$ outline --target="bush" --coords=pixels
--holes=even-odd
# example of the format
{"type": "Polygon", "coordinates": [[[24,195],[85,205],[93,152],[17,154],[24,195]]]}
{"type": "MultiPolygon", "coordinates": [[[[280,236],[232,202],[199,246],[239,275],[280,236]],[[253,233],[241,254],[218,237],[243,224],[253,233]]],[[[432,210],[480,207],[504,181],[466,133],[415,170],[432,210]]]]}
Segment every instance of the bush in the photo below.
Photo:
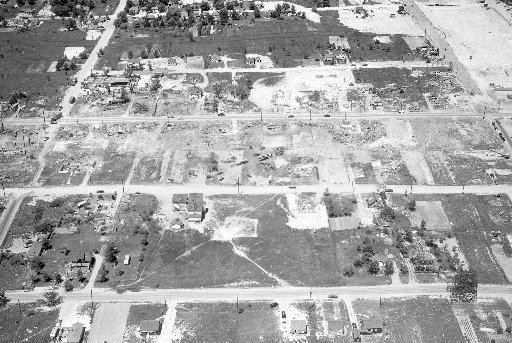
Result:
{"type": "Polygon", "coordinates": [[[385,266],[384,271],[385,275],[389,276],[394,274],[395,270],[394,269],[394,265],[392,261],[390,260],[389,260],[385,262],[385,266]]]}
{"type": "Polygon", "coordinates": [[[276,302],[273,302],[270,304],[270,308],[276,308],[280,305],[276,302]]]}
{"type": "Polygon", "coordinates": [[[43,296],[45,299],[46,304],[50,307],[53,307],[61,303],[62,299],[58,294],[57,292],[53,291],[48,291],[43,293],[43,296]]]}
{"type": "Polygon", "coordinates": [[[72,291],[74,288],[74,287],[72,283],[68,278],[65,282],[64,280],[64,285],[63,283],[64,289],[67,293],[68,292],[72,291]]]}
{"type": "Polygon", "coordinates": [[[369,265],[367,270],[369,274],[374,275],[378,274],[380,270],[379,263],[376,261],[371,261],[369,265]]]}
{"type": "Polygon", "coordinates": [[[343,275],[347,277],[351,277],[355,275],[355,271],[353,267],[351,266],[345,266],[342,271],[343,275]]]}

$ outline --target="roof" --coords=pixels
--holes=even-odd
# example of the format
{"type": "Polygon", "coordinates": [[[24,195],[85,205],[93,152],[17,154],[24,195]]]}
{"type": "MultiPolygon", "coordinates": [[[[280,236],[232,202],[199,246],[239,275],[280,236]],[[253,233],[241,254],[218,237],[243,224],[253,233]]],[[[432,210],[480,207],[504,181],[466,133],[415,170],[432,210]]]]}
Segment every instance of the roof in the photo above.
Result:
{"type": "Polygon", "coordinates": [[[384,322],[382,316],[377,314],[378,315],[372,315],[368,318],[363,318],[361,328],[362,332],[370,329],[382,329],[383,327],[384,322]]]}
{"type": "Polygon", "coordinates": [[[188,195],[186,194],[173,194],[172,201],[172,203],[182,204],[186,204],[188,201],[188,195]]]}
{"type": "Polygon", "coordinates": [[[307,333],[307,321],[305,320],[291,320],[290,327],[290,332],[293,333],[307,333]]]}
{"type": "Polygon", "coordinates": [[[31,257],[35,257],[40,255],[42,250],[42,242],[40,241],[37,241],[33,242],[28,252],[28,255],[31,257]]]}
{"type": "Polygon", "coordinates": [[[329,228],[330,226],[331,230],[337,231],[342,230],[348,230],[357,228],[360,224],[360,218],[356,215],[353,215],[349,216],[344,216],[333,218],[328,218],[329,228]]]}
{"type": "Polygon", "coordinates": [[[145,321],[141,321],[140,325],[139,325],[141,332],[145,332],[154,333],[158,332],[160,329],[160,322],[157,320],[143,320],[145,321]]]}
{"type": "Polygon", "coordinates": [[[75,323],[67,330],[67,334],[63,342],[72,343],[80,343],[82,340],[84,331],[84,327],[82,323],[75,323]]]}
{"type": "Polygon", "coordinates": [[[204,204],[203,197],[203,193],[190,193],[188,198],[187,209],[188,212],[202,212],[203,210],[203,202],[204,204]]]}
{"type": "Polygon", "coordinates": [[[344,329],[344,326],[343,321],[338,319],[339,320],[328,320],[327,323],[327,328],[329,333],[342,333],[344,329]]]}

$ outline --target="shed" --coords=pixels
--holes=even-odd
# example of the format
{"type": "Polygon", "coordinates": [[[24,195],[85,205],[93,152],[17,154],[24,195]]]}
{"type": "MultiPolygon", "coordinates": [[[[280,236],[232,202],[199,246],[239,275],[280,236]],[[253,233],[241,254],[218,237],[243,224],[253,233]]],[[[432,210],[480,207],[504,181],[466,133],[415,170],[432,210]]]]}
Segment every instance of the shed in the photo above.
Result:
{"type": "Polygon", "coordinates": [[[327,320],[327,328],[328,334],[343,334],[344,332],[344,325],[342,320],[338,319],[336,320],[327,320]]]}
{"type": "Polygon", "coordinates": [[[145,321],[141,321],[140,325],[139,325],[141,333],[144,334],[156,334],[160,333],[161,325],[160,321],[156,320],[143,320],[145,321]]]}
{"type": "Polygon", "coordinates": [[[329,44],[333,45],[336,49],[338,49],[346,51],[350,51],[350,46],[348,40],[349,39],[345,37],[335,36],[329,36],[329,44]]]}
{"type": "Polygon", "coordinates": [[[373,315],[372,315],[368,318],[364,318],[361,322],[361,328],[360,333],[368,335],[369,334],[382,333],[383,331],[384,322],[382,316],[377,314],[373,315]]]}
{"type": "Polygon", "coordinates": [[[190,193],[188,199],[187,205],[188,219],[190,221],[201,221],[203,217],[204,207],[203,193],[190,193]]]}
{"type": "Polygon", "coordinates": [[[290,325],[290,333],[293,334],[307,334],[307,321],[305,320],[291,320],[290,325]]]}
{"type": "Polygon", "coordinates": [[[30,258],[37,257],[41,255],[43,246],[41,241],[36,241],[34,242],[33,242],[28,252],[28,257],[30,258]]]}

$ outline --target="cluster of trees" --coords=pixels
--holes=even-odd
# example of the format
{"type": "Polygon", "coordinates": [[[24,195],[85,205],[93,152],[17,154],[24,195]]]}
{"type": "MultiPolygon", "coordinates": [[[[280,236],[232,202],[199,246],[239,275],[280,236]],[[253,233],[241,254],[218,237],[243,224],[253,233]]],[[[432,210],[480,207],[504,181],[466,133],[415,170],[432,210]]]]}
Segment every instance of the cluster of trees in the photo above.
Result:
{"type": "MultiPolygon", "coordinates": [[[[89,11],[93,9],[95,5],[93,0],[51,0],[51,5],[52,11],[56,16],[66,17],[70,16],[75,17],[85,17],[89,11]]],[[[102,2],[106,2],[106,0],[102,0],[102,2]]]]}
{"type": "MultiPolygon", "coordinates": [[[[291,5],[287,3],[283,3],[282,5],[278,3],[275,8],[275,11],[274,11],[269,15],[273,18],[280,18],[282,13],[284,15],[290,14],[290,13],[294,15],[297,14],[296,10],[294,5],[291,5]]],[[[305,19],[305,14],[303,13],[302,12],[301,16],[303,15],[305,19]]]]}
{"type": "Polygon", "coordinates": [[[23,5],[27,4],[31,6],[35,5],[37,1],[35,0],[16,0],[17,5],[20,7],[25,6],[23,5]]]}
{"type": "Polygon", "coordinates": [[[448,288],[451,295],[451,300],[457,302],[473,302],[477,300],[478,282],[477,273],[473,270],[465,270],[459,269],[454,277],[453,282],[448,288]]]}

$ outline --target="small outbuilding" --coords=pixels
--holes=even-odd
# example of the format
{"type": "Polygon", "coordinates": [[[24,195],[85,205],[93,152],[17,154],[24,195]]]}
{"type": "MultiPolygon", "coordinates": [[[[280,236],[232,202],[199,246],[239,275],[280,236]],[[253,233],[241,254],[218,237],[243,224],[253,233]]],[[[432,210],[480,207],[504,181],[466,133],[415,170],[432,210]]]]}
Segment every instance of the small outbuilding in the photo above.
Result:
{"type": "Polygon", "coordinates": [[[291,320],[290,325],[290,333],[293,334],[307,334],[307,321],[305,320],[291,320]]]}
{"type": "Polygon", "coordinates": [[[145,320],[140,323],[139,327],[140,327],[141,334],[150,335],[155,335],[159,334],[161,329],[161,325],[160,321],[156,320],[145,320]]]}

